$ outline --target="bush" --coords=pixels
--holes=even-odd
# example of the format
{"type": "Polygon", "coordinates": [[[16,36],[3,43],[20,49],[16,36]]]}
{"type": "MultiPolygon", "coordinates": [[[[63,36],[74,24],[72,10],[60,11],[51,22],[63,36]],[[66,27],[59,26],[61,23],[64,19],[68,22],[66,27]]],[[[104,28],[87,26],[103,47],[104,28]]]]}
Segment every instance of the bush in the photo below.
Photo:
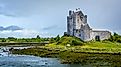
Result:
{"type": "Polygon", "coordinates": [[[114,35],[110,35],[112,36],[107,40],[113,42],[117,42],[121,43],[121,35],[119,35],[116,33],[112,34],[114,35]]]}
{"type": "Polygon", "coordinates": [[[83,43],[80,41],[76,40],[72,40],[72,45],[76,46],[77,45],[81,45],[83,43]]]}

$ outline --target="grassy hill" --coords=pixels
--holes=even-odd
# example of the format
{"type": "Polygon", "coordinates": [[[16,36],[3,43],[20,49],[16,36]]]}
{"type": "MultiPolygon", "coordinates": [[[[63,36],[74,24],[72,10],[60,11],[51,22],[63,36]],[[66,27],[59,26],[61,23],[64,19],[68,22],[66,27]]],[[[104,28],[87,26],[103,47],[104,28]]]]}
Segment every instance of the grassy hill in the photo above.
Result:
{"type": "Polygon", "coordinates": [[[98,41],[89,41],[85,42],[78,38],[73,36],[63,36],[57,41],[53,43],[48,45],[49,47],[54,48],[70,49],[78,50],[80,52],[121,52],[121,44],[119,40],[120,40],[121,36],[116,34],[114,35],[112,35],[111,38],[107,39],[108,40],[98,41]],[[70,45],[69,46],[69,47],[66,46],[70,45]]]}
{"type": "Polygon", "coordinates": [[[59,41],[56,42],[56,45],[63,45],[67,46],[65,45],[75,46],[79,46],[84,45],[84,41],[83,41],[80,39],[76,37],[72,36],[62,36],[59,41]]]}

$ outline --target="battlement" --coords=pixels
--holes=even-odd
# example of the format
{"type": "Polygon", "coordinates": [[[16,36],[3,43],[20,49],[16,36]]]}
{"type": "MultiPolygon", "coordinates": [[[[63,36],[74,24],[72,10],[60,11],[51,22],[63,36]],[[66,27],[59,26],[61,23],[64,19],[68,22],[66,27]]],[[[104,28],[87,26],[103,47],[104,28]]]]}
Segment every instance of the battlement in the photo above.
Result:
{"type": "Polygon", "coordinates": [[[84,16],[84,15],[80,9],[81,8],[77,8],[77,9],[73,11],[71,10],[69,10],[69,16],[76,14],[84,16]]]}

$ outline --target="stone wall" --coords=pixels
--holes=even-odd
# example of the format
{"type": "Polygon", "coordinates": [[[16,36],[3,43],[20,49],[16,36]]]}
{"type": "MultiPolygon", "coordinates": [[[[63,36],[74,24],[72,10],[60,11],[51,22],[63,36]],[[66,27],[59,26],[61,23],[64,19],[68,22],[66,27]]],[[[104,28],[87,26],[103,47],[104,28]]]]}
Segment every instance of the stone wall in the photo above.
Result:
{"type": "Polygon", "coordinates": [[[98,36],[99,36],[100,40],[102,40],[110,38],[111,34],[109,31],[104,31],[92,30],[91,35],[91,39],[95,40],[95,37],[98,36]]]}
{"type": "Polygon", "coordinates": [[[111,33],[109,31],[105,31],[93,30],[91,29],[87,22],[87,15],[84,15],[81,10],[73,11],[70,10],[69,12],[69,16],[67,16],[67,34],[73,36],[75,36],[85,41],[88,41],[93,39],[94,41],[95,39],[95,37],[98,36],[101,40],[108,39],[110,37],[111,33]]]}

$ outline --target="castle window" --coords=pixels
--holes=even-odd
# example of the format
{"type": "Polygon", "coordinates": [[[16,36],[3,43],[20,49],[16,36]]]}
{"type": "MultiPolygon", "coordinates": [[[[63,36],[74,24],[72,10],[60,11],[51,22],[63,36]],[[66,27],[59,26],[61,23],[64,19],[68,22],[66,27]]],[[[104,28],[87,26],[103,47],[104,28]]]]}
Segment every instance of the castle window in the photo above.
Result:
{"type": "Polygon", "coordinates": [[[81,15],[80,18],[82,22],[83,17],[81,15]]]}
{"type": "Polygon", "coordinates": [[[79,31],[77,28],[76,33],[80,33],[80,29],[79,31]]]}
{"type": "Polygon", "coordinates": [[[77,19],[78,24],[79,23],[79,19],[77,19]]]}
{"type": "Polygon", "coordinates": [[[81,34],[78,35],[81,37],[81,34]]]}
{"type": "Polygon", "coordinates": [[[81,20],[82,22],[82,17],[81,20]]]}
{"type": "Polygon", "coordinates": [[[76,30],[76,33],[78,33],[78,30],[76,30]]]}

